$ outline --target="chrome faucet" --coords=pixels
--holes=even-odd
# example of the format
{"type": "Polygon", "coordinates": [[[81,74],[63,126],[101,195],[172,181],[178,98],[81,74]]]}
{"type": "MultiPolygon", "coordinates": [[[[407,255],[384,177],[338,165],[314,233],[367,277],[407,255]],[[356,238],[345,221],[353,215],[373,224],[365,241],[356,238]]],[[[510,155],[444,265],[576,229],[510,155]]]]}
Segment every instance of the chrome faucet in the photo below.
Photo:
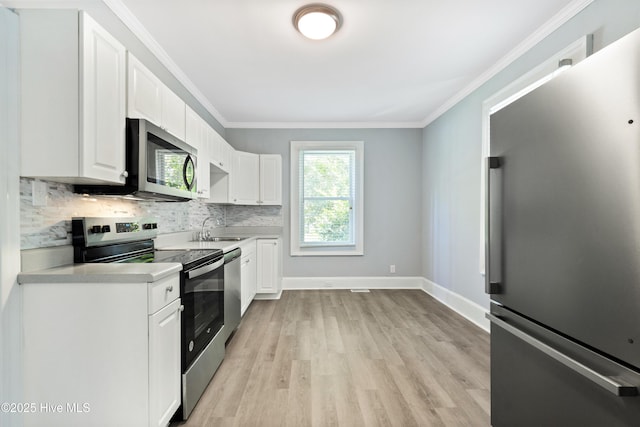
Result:
{"type": "Polygon", "coordinates": [[[211,216],[209,217],[208,217],[203,221],[201,230],[199,238],[199,240],[207,240],[210,236],[208,230],[205,234],[205,225],[207,222],[209,220],[214,218],[215,217],[211,216]]]}

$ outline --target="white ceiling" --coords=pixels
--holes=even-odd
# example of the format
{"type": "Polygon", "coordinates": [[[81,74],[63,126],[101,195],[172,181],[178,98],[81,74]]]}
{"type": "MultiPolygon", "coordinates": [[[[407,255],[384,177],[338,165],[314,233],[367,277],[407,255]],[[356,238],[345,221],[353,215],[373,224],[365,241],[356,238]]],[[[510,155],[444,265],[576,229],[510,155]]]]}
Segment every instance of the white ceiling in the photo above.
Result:
{"type": "Polygon", "coordinates": [[[294,0],[103,0],[120,15],[131,13],[126,21],[141,36],[154,38],[169,69],[180,71],[188,86],[200,92],[197,96],[224,127],[376,126],[422,127],[464,95],[535,42],[589,4],[588,0],[325,0],[342,12],[344,23],[339,32],[325,41],[309,41],[295,31],[291,23],[293,13],[301,6],[314,1],[294,0]]]}

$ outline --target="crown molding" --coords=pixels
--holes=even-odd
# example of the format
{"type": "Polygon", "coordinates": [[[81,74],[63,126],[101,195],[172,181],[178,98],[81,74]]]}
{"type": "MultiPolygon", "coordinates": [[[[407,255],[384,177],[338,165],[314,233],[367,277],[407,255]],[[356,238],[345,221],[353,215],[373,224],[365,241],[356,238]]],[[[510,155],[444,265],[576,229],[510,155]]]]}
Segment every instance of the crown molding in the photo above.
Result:
{"type": "Polygon", "coordinates": [[[119,0],[102,0],[105,5],[114,13],[151,52],[169,71],[202,105],[223,127],[227,127],[228,123],[222,115],[210,102],[172,59],[142,24],[126,6],[119,0]]]}
{"type": "Polygon", "coordinates": [[[420,122],[227,122],[224,128],[260,129],[370,129],[375,128],[386,129],[425,128],[420,122]]]}
{"type": "Polygon", "coordinates": [[[456,105],[524,54],[592,3],[595,0],[575,0],[568,5],[533,33],[490,68],[471,82],[471,83],[447,101],[432,113],[425,118],[421,123],[422,127],[425,127],[434,121],[450,109],[456,105]]]}
{"type": "MultiPolygon", "coordinates": [[[[212,116],[225,128],[299,129],[306,128],[424,128],[445,113],[488,81],[592,3],[595,0],[574,0],[491,67],[421,121],[415,122],[235,122],[227,121],[170,57],[133,14],[120,0],[101,0],[141,41],[212,116]]],[[[10,0],[0,2],[7,7],[16,7],[19,3],[21,7],[78,7],[80,0],[26,0],[20,1],[10,0]]]]}

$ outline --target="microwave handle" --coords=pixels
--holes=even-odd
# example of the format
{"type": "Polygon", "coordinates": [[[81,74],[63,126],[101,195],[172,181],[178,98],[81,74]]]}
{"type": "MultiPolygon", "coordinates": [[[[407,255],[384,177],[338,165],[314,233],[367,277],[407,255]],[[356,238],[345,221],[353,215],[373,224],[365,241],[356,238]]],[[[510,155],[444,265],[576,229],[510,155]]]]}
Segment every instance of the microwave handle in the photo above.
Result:
{"type": "Polygon", "coordinates": [[[196,167],[193,158],[189,155],[187,155],[183,167],[183,178],[188,190],[192,190],[194,186],[195,182],[196,172],[196,167]],[[192,166],[193,172],[193,177],[190,183],[189,180],[187,176],[187,172],[189,164],[193,165],[192,166]]]}

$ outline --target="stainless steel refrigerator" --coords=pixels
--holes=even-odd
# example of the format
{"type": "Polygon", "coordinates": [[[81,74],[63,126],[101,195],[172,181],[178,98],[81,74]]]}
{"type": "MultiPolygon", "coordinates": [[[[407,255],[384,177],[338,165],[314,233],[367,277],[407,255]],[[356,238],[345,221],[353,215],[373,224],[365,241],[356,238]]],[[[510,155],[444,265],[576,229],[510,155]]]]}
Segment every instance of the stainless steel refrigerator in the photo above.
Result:
{"type": "Polygon", "coordinates": [[[491,295],[491,390],[492,426],[640,426],[640,213],[640,29],[615,42],[514,103],[492,115],[488,189],[486,291],[491,295]]]}

